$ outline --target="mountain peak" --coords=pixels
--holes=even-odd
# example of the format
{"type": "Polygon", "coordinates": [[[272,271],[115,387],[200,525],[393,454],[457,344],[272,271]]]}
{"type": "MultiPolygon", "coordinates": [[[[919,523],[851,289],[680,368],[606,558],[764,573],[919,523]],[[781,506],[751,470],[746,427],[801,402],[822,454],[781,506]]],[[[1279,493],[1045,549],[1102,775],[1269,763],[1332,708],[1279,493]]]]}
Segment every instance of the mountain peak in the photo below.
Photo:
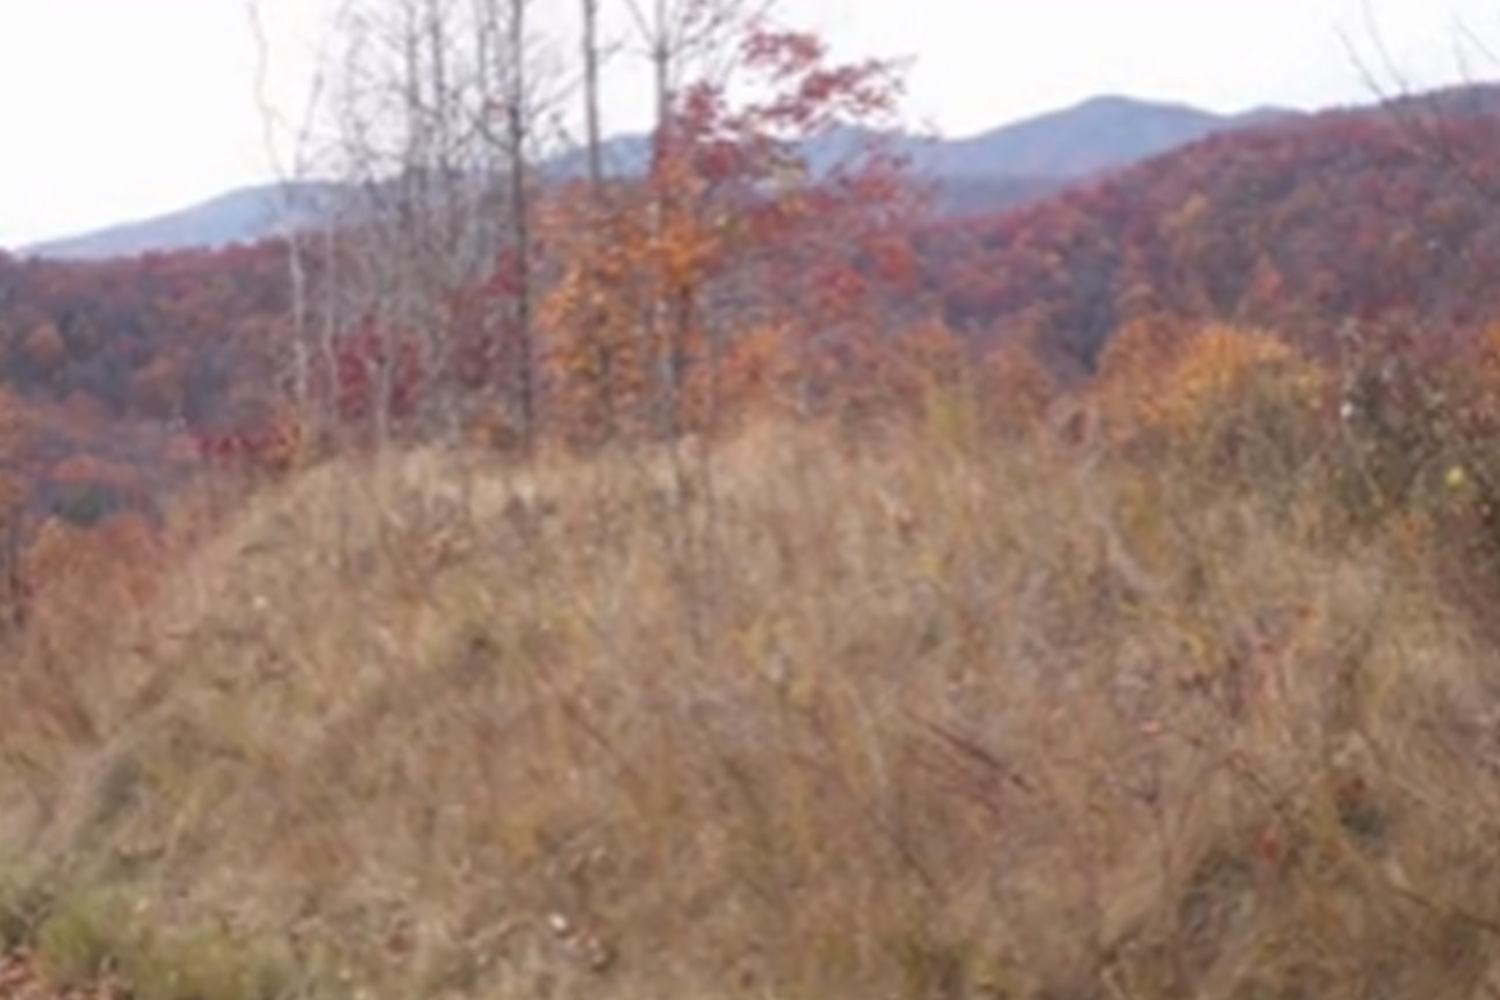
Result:
{"type": "Polygon", "coordinates": [[[1165,101],[1157,101],[1120,94],[1102,94],[1085,99],[1070,108],[1055,113],[1065,114],[1071,111],[1091,110],[1098,111],[1126,111],[1148,109],[1152,110],[1177,109],[1204,113],[1184,103],[1165,101]]]}
{"type": "MultiPolygon", "coordinates": [[[[1162,102],[1112,94],[1098,96],[1060,110],[1049,112],[953,143],[936,152],[936,175],[1034,177],[1076,180],[1144,160],[1221,132],[1269,120],[1269,116],[1225,116],[1180,103],[1162,102]]],[[[1269,112],[1279,117],[1291,112],[1269,112]]]]}

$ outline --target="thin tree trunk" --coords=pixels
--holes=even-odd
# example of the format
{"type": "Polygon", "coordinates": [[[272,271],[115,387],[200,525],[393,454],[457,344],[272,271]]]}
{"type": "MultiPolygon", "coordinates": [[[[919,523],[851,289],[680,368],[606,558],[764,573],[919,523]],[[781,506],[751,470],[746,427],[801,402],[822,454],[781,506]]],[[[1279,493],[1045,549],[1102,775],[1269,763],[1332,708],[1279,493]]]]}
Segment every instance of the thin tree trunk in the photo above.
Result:
{"type": "Polygon", "coordinates": [[[604,175],[600,102],[600,58],[598,36],[598,0],[582,0],[583,24],[583,39],[582,54],[584,70],[584,96],[588,170],[592,193],[597,201],[602,195],[604,175]]]}
{"type": "Polygon", "coordinates": [[[656,142],[659,154],[665,151],[668,136],[671,96],[671,64],[672,54],[669,33],[668,0],[656,0],[654,34],[652,42],[652,58],[655,81],[656,142]]]}
{"type": "MultiPolygon", "coordinates": [[[[668,187],[662,174],[672,153],[671,118],[671,64],[673,55],[670,36],[668,0],[655,0],[654,21],[650,43],[655,93],[655,128],[653,138],[653,180],[654,196],[652,227],[656,242],[660,242],[670,208],[668,187]]],[[[679,351],[675,329],[669,328],[668,305],[663,299],[668,290],[661,286],[654,297],[647,332],[654,349],[660,351],[661,399],[659,403],[658,429],[675,437],[679,389],[678,355],[679,351]],[[664,329],[668,344],[660,344],[664,329]]]]}
{"type": "Polygon", "coordinates": [[[529,0],[511,0],[510,22],[511,90],[508,105],[508,120],[511,163],[512,224],[516,255],[517,279],[517,332],[520,353],[519,388],[523,444],[527,451],[532,449],[536,419],[536,385],[531,268],[531,236],[527,146],[529,129],[526,60],[526,11],[529,0]]]}

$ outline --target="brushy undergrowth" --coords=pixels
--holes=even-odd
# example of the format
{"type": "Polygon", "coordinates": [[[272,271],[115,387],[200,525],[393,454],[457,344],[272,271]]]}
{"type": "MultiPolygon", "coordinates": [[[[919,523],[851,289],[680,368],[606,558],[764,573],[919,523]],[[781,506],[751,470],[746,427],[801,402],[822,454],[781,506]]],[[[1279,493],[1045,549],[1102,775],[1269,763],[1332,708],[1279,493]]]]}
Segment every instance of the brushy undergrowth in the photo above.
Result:
{"type": "Polygon", "coordinates": [[[1150,998],[1479,998],[1500,979],[1500,664],[1471,611],[1448,600],[1426,536],[1440,520],[1412,515],[1359,524],[1334,502],[1329,467],[1216,425],[1213,439],[992,441],[953,402],[927,422],[863,439],[766,421],[724,445],[541,460],[526,471],[433,451],[327,464],[255,497],[228,526],[183,554],[144,608],[52,593],[0,672],[0,927],[31,938],[60,975],[119,970],[146,1000],[257,1000],[295,996],[423,997],[1150,998]]]}

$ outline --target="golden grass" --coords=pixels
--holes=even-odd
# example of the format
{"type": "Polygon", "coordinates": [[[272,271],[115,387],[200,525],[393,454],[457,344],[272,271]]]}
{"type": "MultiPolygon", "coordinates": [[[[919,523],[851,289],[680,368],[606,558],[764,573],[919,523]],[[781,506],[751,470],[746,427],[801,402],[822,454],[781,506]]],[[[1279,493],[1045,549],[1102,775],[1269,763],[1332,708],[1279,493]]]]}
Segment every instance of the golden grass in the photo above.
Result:
{"type": "Polygon", "coordinates": [[[184,555],[154,602],[137,613],[53,594],[0,677],[0,911],[65,975],[108,964],[132,974],[140,1000],[252,1000],[282,996],[445,997],[1482,997],[1494,984],[1487,956],[1500,949],[1500,677],[1494,653],[1446,603],[1400,536],[1333,533],[1318,484],[1263,489],[1251,480],[1038,441],[995,448],[955,413],[859,446],[828,432],[765,423],[713,451],[545,459],[526,472],[435,451],[329,464],[253,499],[238,518],[184,555]]]}

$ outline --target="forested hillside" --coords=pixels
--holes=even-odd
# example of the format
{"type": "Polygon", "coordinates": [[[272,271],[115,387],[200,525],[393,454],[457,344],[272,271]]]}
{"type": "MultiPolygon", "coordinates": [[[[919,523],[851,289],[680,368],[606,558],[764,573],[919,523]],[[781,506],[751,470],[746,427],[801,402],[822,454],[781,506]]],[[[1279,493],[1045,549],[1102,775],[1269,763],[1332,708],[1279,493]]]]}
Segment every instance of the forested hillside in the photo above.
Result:
{"type": "Polygon", "coordinates": [[[1012,214],[971,220],[926,234],[923,256],[927,285],[941,296],[948,324],[981,344],[1019,338],[1069,373],[1091,372],[1113,335],[1131,326],[1189,327],[1216,320],[1272,329],[1312,355],[1327,358],[1335,348],[1334,333],[1348,323],[1398,323],[1421,328],[1429,339],[1474,332],[1495,319],[1500,303],[1491,276],[1500,260],[1500,177],[1493,168],[1500,145],[1500,111],[1492,91],[1478,88],[1386,107],[1337,112],[1205,141],[1100,183],[1012,214]]]}
{"type": "Polygon", "coordinates": [[[0,516],[9,541],[2,563],[10,581],[3,601],[8,607],[35,582],[15,578],[25,552],[50,522],[106,533],[119,516],[144,517],[155,531],[174,496],[230,445],[269,440],[285,395],[280,389],[289,305],[285,253],[272,246],[213,254],[179,254],[95,264],[63,264],[0,259],[0,516]]]}
{"type": "Polygon", "coordinates": [[[95,263],[24,262],[0,256],[0,378],[24,398],[74,404],[118,421],[152,418],[204,428],[232,422],[237,406],[252,399],[263,401],[272,390],[290,305],[285,251],[268,244],[216,253],[183,253],[95,263]]]}

